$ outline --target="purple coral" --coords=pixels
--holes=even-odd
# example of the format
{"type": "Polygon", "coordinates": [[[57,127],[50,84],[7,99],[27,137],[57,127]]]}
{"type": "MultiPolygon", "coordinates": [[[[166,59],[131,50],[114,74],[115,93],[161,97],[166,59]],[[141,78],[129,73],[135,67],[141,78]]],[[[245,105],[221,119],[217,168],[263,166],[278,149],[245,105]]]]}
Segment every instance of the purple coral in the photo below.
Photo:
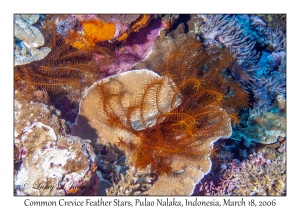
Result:
{"type": "MultiPolygon", "coordinates": [[[[251,73],[252,73],[260,55],[254,48],[256,43],[250,39],[250,35],[245,34],[237,20],[235,16],[224,15],[200,15],[204,22],[201,27],[201,35],[204,40],[204,44],[209,48],[210,45],[223,45],[230,49],[231,52],[233,52],[236,58],[236,64],[235,69],[242,69],[245,75],[243,77],[236,75],[236,77],[242,80],[241,83],[247,83],[253,79],[251,73]]],[[[234,74],[241,74],[241,72],[237,73],[238,72],[233,71],[234,74]]]]}
{"type": "Polygon", "coordinates": [[[226,165],[226,169],[222,170],[219,174],[217,179],[213,181],[205,182],[201,183],[199,187],[194,193],[200,195],[207,195],[212,196],[223,195],[221,196],[228,195],[232,195],[232,192],[235,187],[234,178],[235,178],[235,174],[239,169],[240,161],[239,161],[235,159],[231,162],[224,165],[226,165]]]}
{"type": "Polygon", "coordinates": [[[262,38],[260,37],[264,35],[266,30],[267,24],[261,17],[255,15],[251,15],[250,20],[249,19],[251,28],[255,30],[255,32],[260,36],[256,38],[259,40],[256,40],[260,43],[263,42],[262,38]]]}
{"type": "Polygon", "coordinates": [[[241,27],[238,23],[236,18],[234,16],[224,15],[226,16],[218,15],[201,15],[205,22],[203,27],[202,34],[206,44],[217,43],[221,43],[227,47],[236,55],[238,64],[242,64],[243,62],[247,62],[252,64],[258,60],[258,55],[254,49],[255,42],[249,39],[249,35],[245,35],[241,27]]]}
{"type": "Polygon", "coordinates": [[[253,15],[250,19],[252,27],[253,26],[257,26],[266,27],[267,25],[267,24],[261,17],[253,15]]]}
{"type": "Polygon", "coordinates": [[[104,61],[105,58],[101,55],[95,53],[95,58],[96,62],[100,64],[99,66],[99,70],[106,73],[107,75],[111,75],[129,70],[133,65],[137,63],[146,58],[151,51],[155,41],[159,34],[160,30],[166,27],[162,20],[155,19],[150,22],[148,26],[139,30],[139,32],[133,33],[128,37],[125,44],[114,51],[114,55],[117,59],[107,65],[101,65],[104,61]]]}
{"type": "Polygon", "coordinates": [[[240,196],[259,195],[285,195],[285,162],[281,159],[277,159],[273,161],[263,157],[261,153],[257,154],[255,153],[250,155],[248,160],[241,163],[237,160],[234,160],[230,163],[226,164],[227,168],[219,176],[219,180],[214,182],[213,181],[207,182],[202,183],[195,194],[204,195],[236,195],[240,196]]]}
{"type": "Polygon", "coordinates": [[[204,22],[202,25],[201,35],[204,40],[204,44],[209,48],[213,45],[223,45],[230,49],[234,54],[236,58],[236,62],[232,70],[233,77],[243,85],[253,90],[254,96],[254,107],[251,112],[255,113],[260,111],[269,110],[272,102],[277,95],[281,95],[285,96],[286,79],[285,78],[285,33],[280,29],[274,30],[266,27],[266,23],[258,16],[251,16],[250,19],[251,27],[260,27],[262,32],[262,45],[266,46],[266,50],[274,52],[270,55],[264,51],[262,54],[256,52],[255,47],[255,42],[250,39],[250,31],[248,32],[242,25],[235,16],[227,15],[200,15],[204,22]]]}
{"type": "Polygon", "coordinates": [[[284,74],[274,74],[274,75],[263,77],[261,78],[255,82],[256,89],[253,90],[256,101],[252,110],[251,111],[252,114],[263,112],[261,111],[266,111],[270,110],[271,106],[270,108],[272,102],[277,95],[285,95],[286,79],[284,74]]]}
{"type": "Polygon", "coordinates": [[[286,92],[286,54],[285,51],[275,52],[265,58],[268,60],[267,63],[262,62],[262,64],[258,63],[257,68],[264,71],[261,76],[256,78],[253,84],[253,90],[255,102],[253,109],[252,108],[251,113],[259,113],[263,111],[267,111],[270,110],[272,102],[278,95],[283,95],[285,98],[286,92]]]}
{"type": "Polygon", "coordinates": [[[285,35],[283,31],[280,29],[279,28],[275,29],[267,28],[266,33],[266,39],[265,41],[267,45],[272,49],[269,50],[277,52],[278,51],[285,51],[286,41],[285,35]]]}

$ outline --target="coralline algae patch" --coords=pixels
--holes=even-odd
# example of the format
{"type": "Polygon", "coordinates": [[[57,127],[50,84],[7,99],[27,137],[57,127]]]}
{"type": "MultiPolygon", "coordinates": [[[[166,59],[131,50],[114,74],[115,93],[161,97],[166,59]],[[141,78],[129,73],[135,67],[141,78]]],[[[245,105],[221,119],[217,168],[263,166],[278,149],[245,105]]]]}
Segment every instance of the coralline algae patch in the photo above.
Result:
{"type": "Polygon", "coordinates": [[[14,19],[14,79],[15,97],[14,118],[15,125],[14,140],[14,175],[15,195],[206,195],[286,195],[286,24],[284,15],[196,15],[113,14],[27,15],[15,14],[14,19]]]}

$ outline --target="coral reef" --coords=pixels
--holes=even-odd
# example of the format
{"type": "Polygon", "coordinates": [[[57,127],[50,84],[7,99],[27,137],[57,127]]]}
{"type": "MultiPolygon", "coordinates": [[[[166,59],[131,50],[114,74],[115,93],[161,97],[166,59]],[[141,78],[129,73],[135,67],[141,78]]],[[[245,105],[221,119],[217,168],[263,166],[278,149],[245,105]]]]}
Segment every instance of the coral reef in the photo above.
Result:
{"type": "Polygon", "coordinates": [[[49,103],[49,97],[45,92],[27,87],[22,92],[15,89],[15,102],[14,117],[15,131],[14,150],[15,172],[15,195],[66,195],[70,194],[79,195],[94,195],[97,191],[97,184],[98,179],[96,175],[97,164],[97,160],[92,147],[89,144],[89,140],[82,140],[81,138],[68,135],[68,126],[64,120],[60,118],[61,112],[54,107],[44,103],[49,103]],[[22,94],[28,93],[33,94],[26,97],[22,94]]]}
{"type": "Polygon", "coordinates": [[[22,159],[22,164],[19,171],[16,174],[15,181],[16,195],[60,195],[83,194],[85,190],[93,191],[95,179],[95,173],[97,168],[96,157],[89,143],[77,137],[69,136],[56,136],[54,130],[50,127],[39,122],[35,122],[30,126],[26,127],[23,131],[15,140],[15,144],[19,146],[18,150],[22,159]]]}
{"type": "Polygon", "coordinates": [[[266,42],[268,49],[268,50],[276,52],[278,51],[285,50],[286,40],[284,32],[280,29],[279,28],[275,29],[267,28],[266,33],[266,42]]]}
{"type": "Polygon", "coordinates": [[[143,28],[148,25],[148,24],[153,17],[151,14],[141,14],[131,25],[129,29],[125,32],[123,33],[118,37],[117,38],[118,41],[122,41],[126,39],[132,32],[137,32],[142,28],[143,28]]]}
{"type": "Polygon", "coordinates": [[[65,17],[59,17],[55,18],[56,31],[61,35],[68,44],[80,51],[86,51],[93,52],[93,60],[96,61],[98,68],[103,75],[107,76],[126,71],[130,69],[132,65],[141,61],[150,53],[155,40],[159,34],[160,30],[166,27],[163,21],[155,18],[151,15],[68,15],[65,17]]]}
{"type": "Polygon", "coordinates": [[[132,66],[131,70],[140,69],[155,69],[155,65],[163,63],[170,55],[170,51],[174,50],[177,47],[175,39],[169,38],[171,37],[166,38],[166,30],[164,29],[160,31],[160,35],[159,36],[155,42],[151,52],[146,58],[132,66]]]}
{"type": "Polygon", "coordinates": [[[115,26],[112,22],[108,23],[106,23],[100,20],[91,20],[89,21],[81,21],[82,29],[82,31],[71,31],[69,36],[70,37],[66,38],[66,42],[71,44],[73,47],[81,49],[88,49],[94,47],[96,42],[102,41],[106,41],[110,40],[114,37],[115,31],[115,26]]]}
{"type": "Polygon", "coordinates": [[[268,27],[274,29],[279,28],[283,30],[285,33],[286,29],[286,14],[258,14],[259,18],[260,17],[267,23],[268,27]]]}
{"type": "MultiPolygon", "coordinates": [[[[15,127],[14,132],[15,136],[22,134],[27,126],[31,126],[34,122],[40,122],[46,125],[51,127],[57,134],[65,134],[67,129],[64,120],[60,118],[61,112],[53,107],[55,106],[50,106],[38,101],[27,99],[22,98],[22,92],[15,90],[14,113],[14,121],[15,127]]],[[[40,91],[33,92],[36,94],[40,93],[40,91]]]]}
{"type": "MultiPolygon", "coordinates": [[[[28,64],[20,66],[15,66],[14,71],[14,80],[15,89],[18,90],[27,91],[28,88],[45,92],[47,92],[52,105],[61,110],[63,118],[71,123],[73,123],[77,114],[79,100],[84,89],[100,78],[102,73],[98,71],[97,63],[93,61],[93,53],[102,54],[104,58],[102,62],[110,60],[109,50],[106,48],[98,46],[94,46],[88,49],[79,49],[72,47],[70,43],[66,43],[64,36],[57,33],[56,21],[63,17],[55,17],[52,15],[47,15],[44,19],[40,28],[45,38],[45,46],[49,47],[51,51],[45,58],[39,61],[34,61],[28,64]]],[[[27,97],[32,94],[24,94],[22,95],[27,97]]]]}
{"type": "Polygon", "coordinates": [[[147,168],[143,170],[138,171],[133,168],[131,168],[126,171],[126,175],[121,174],[121,181],[117,183],[112,187],[107,190],[107,195],[111,195],[115,196],[124,195],[128,196],[131,195],[133,196],[138,195],[142,195],[143,192],[147,192],[151,187],[157,178],[158,177],[154,175],[156,174],[151,173],[150,167],[147,168]]]}
{"type": "Polygon", "coordinates": [[[227,169],[221,174],[219,183],[216,186],[212,181],[208,183],[204,183],[200,188],[200,194],[209,195],[229,195],[246,196],[255,195],[264,196],[268,195],[272,196],[281,195],[285,195],[286,191],[286,168],[284,155],[272,161],[263,157],[261,153],[250,155],[248,160],[241,163],[235,160],[227,165],[227,169]]]}
{"type": "Polygon", "coordinates": [[[271,144],[278,141],[278,138],[282,137],[286,137],[286,116],[285,112],[274,113],[270,112],[262,112],[258,114],[252,114],[249,118],[247,124],[248,127],[244,128],[236,128],[234,134],[230,137],[233,139],[239,140],[242,138],[246,140],[248,142],[254,141],[255,142],[266,144],[271,144]]]}
{"type": "Polygon", "coordinates": [[[166,78],[161,77],[157,74],[151,71],[145,69],[125,72],[120,74],[108,77],[92,85],[86,92],[80,103],[80,108],[79,113],[76,119],[76,123],[72,125],[72,134],[83,138],[96,139],[92,135],[93,129],[100,143],[117,143],[120,136],[126,141],[133,141],[134,135],[126,130],[118,127],[118,123],[129,126],[138,131],[154,125],[157,121],[158,115],[165,112],[170,111],[171,104],[175,108],[182,102],[177,98],[172,101],[174,93],[172,94],[175,85],[171,81],[166,78]],[[146,94],[144,91],[151,82],[153,85],[146,94]],[[159,102],[159,107],[153,100],[155,97],[159,102]],[[144,104],[139,104],[142,99],[144,104]],[[160,81],[155,84],[156,79],[160,81]]]}
{"type": "Polygon", "coordinates": [[[194,78],[200,82],[201,90],[212,89],[219,93],[220,95],[214,97],[220,97],[218,100],[222,98],[223,101],[221,106],[229,115],[234,123],[238,121],[237,113],[240,109],[248,106],[248,95],[238,83],[232,80],[231,76],[226,75],[225,69],[231,69],[235,58],[229,51],[221,49],[216,49],[213,51],[207,51],[203,50],[202,45],[193,38],[193,33],[183,34],[174,39],[168,35],[166,38],[163,30],[160,37],[156,42],[159,46],[155,45],[151,54],[144,60],[131,68],[133,69],[141,67],[152,69],[161,74],[166,75],[173,79],[177,86],[183,85],[185,80],[190,82],[194,80],[188,76],[197,78],[194,78]],[[235,103],[233,102],[239,99],[239,103],[235,103]],[[201,70],[195,70],[199,68],[201,70]]]}
{"type": "Polygon", "coordinates": [[[173,25],[175,24],[179,17],[179,15],[177,14],[165,14],[167,15],[162,15],[162,21],[164,22],[166,26],[166,30],[169,30],[172,26],[173,25]]]}
{"type": "MultiPolygon", "coordinates": [[[[192,194],[196,184],[211,170],[211,161],[208,156],[202,157],[193,159],[195,160],[184,158],[180,158],[174,159],[171,165],[173,169],[172,174],[165,174],[161,175],[151,188],[143,194],[152,195],[167,195],[171,196],[178,195],[190,195],[192,194]]],[[[212,147],[212,143],[208,146],[212,147]]]]}
{"type": "Polygon", "coordinates": [[[40,47],[44,45],[44,39],[43,35],[38,28],[32,25],[38,21],[40,15],[27,15],[23,14],[23,15],[16,14],[14,17],[14,64],[15,66],[27,64],[36,61],[41,60],[47,56],[51,49],[47,47],[40,47]]]}
{"type": "Polygon", "coordinates": [[[199,51],[201,46],[195,39],[184,37],[179,41],[178,48],[169,53],[170,57],[159,66],[154,69],[164,76],[162,78],[150,74],[147,79],[142,79],[148,75],[144,70],[136,70],[109,77],[93,85],[82,100],[80,106],[80,112],[76,120],[76,124],[72,125],[72,134],[91,139],[91,134],[93,130],[99,143],[117,143],[120,148],[125,150],[129,163],[139,169],[143,169],[150,165],[153,172],[160,175],[156,183],[145,193],[166,195],[177,194],[191,194],[195,185],[210,169],[211,164],[208,155],[211,150],[213,142],[221,138],[228,138],[231,134],[231,118],[235,124],[237,120],[236,111],[243,106],[247,106],[247,96],[238,84],[226,78],[223,83],[219,83],[224,69],[230,66],[231,58],[230,53],[223,51],[215,55],[220,59],[208,64],[205,59],[209,56],[203,51],[199,51]],[[173,183],[178,179],[185,180],[185,184],[175,186],[171,189],[164,187],[165,180],[173,183]],[[195,70],[200,65],[207,65],[210,71],[204,73],[199,77],[195,70]],[[231,97],[226,97],[219,87],[224,85],[226,90],[231,89],[232,93],[231,97]],[[239,99],[241,103],[236,106],[231,100],[239,99]],[[127,80],[134,83],[135,87],[129,86],[127,80]],[[178,174],[174,180],[170,174],[178,174]],[[128,95],[135,101],[130,102],[128,95]],[[118,88],[122,86],[122,95],[118,88]],[[140,82],[133,82],[137,77],[140,82]],[[162,98],[161,94],[169,92],[162,98]],[[191,59],[184,62],[185,58],[191,59]],[[130,75],[140,75],[134,77],[130,75]],[[223,100],[222,105],[219,101],[223,100]]]}
{"type": "Polygon", "coordinates": [[[138,17],[139,19],[140,14],[110,14],[112,15],[106,14],[98,14],[97,16],[98,18],[106,23],[108,23],[112,21],[117,21],[117,20],[123,23],[124,24],[130,24],[136,20],[138,17]]]}
{"type": "Polygon", "coordinates": [[[253,83],[254,89],[253,87],[254,98],[255,100],[254,105],[250,112],[251,114],[266,111],[270,111],[275,108],[272,105],[277,96],[281,95],[284,99],[286,96],[286,54],[284,50],[280,52],[273,52],[272,54],[264,53],[261,58],[257,65],[258,70],[256,73],[258,79],[255,79],[253,83]]]}
{"type": "Polygon", "coordinates": [[[119,59],[115,60],[107,65],[103,65],[103,62],[105,62],[105,56],[99,54],[95,54],[94,59],[96,62],[100,64],[98,68],[99,70],[107,75],[111,75],[129,70],[133,65],[141,61],[146,58],[150,54],[151,54],[154,43],[160,32],[164,27],[165,29],[165,24],[160,20],[154,19],[145,27],[141,29],[137,32],[133,33],[127,38],[125,43],[122,44],[114,50],[113,55],[119,59]]]}
{"type": "Polygon", "coordinates": [[[227,15],[199,15],[203,22],[200,27],[199,33],[200,37],[204,40],[205,45],[209,48],[213,46],[217,46],[221,47],[224,46],[230,49],[231,52],[233,52],[236,58],[235,66],[232,72],[234,76],[241,84],[245,86],[249,85],[254,78],[251,73],[254,69],[256,63],[259,57],[259,55],[254,48],[255,42],[251,40],[250,35],[244,32],[238,20],[235,16],[227,15]]]}
{"type": "Polygon", "coordinates": [[[104,15],[99,14],[97,15],[68,15],[60,20],[57,20],[58,32],[66,37],[66,42],[71,42],[73,47],[80,48],[88,48],[92,46],[97,42],[106,41],[124,41],[128,38],[131,33],[137,32],[141,29],[147,26],[154,17],[153,15],[147,14],[117,15],[119,14],[104,15]]]}
{"type": "MultiPolygon", "coordinates": [[[[45,25],[42,31],[47,34],[46,37],[46,45],[49,45],[52,50],[42,61],[35,61],[29,64],[15,67],[15,85],[22,86],[26,83],[33,86],[44,89],[53,93],[65,93],[71,90],[77,89],[81,90],[85,87],[89,85],[100,77],[100,74],[97,70],[96,64],[91,61],[93,55],[91,52],[75,49],[69,44],[66,44],[61,36],[57,35],[55,29],[54,18],[50,16],[44,24],[45,25]]],[[[94,47],[95,52],[102,53],[108,56],[102,48],[94,47]]]]}
{"type": "Polygon", "coordinates": [[[209,50],[212,46],[227,47],[233,53],[237,60],[232,69],[232,75],[249,93],[253,94],[252,104],[246,125],[242,125],[241,129],[238,125],[234,130],[232,138],[240,141],[243,137],[250,145],[252,141],[271,144],[277,141],[276,139],[281,135],[285,136],[284,132],[285,130],[285,115],[282,111],[278,113],[278,107],[274,106],[274,102],[279,94],[284,100],[286,93],[285,94],[286,80],[286,61],[285,44],[286,40],[284,31],[280,27],[274,28],[269,27],[268,23],[260,17],[255,15],[200,15],[202,22],[198,34],[209,50]],[[277,116],[282,120],[271,122],[273,118],[277,116]],[[267,123],[257,122],[264,117],[266,118],[267,123]],[[257,48],[261,51],[257,53],[257,48]]]}
{"type": "Polygon", "coordinates": [[[14,41],[15,56],[14,79],[14,125],[14,163],[15,195],[206,195],[286,195],[286,24],[285,15],[233,14],[229,15],[183,14],[58,14],[33,15],[15,14],[13,23],[15,28],[14,41]]]}

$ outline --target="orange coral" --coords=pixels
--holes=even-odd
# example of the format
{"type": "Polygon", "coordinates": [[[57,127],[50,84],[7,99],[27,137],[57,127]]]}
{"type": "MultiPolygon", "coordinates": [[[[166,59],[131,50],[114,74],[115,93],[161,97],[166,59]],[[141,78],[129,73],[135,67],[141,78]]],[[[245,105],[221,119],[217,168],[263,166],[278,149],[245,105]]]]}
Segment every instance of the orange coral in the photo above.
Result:
{"type": "Polygon", "coordinates": [[[82,21],[82,25],[85,33],[85,37],[90,41],[94,43],[100,41],[106,41],[112,39],[114,36],[115,31],[115,27],[114,23],[110,22],[111,23],[106,23],[100,20],[95,20],[91,21],[82,21]]]}
{"type": "Polygon", "coordinates": [[[74,194],[79,191],[79,188],[72,188],[68,190],[68,193],[73,194],[74,194]]]}
{"type": "Polygon", "coordinates": [[[177,20],[179,17],[179,15],[166,14],[168,15],[164,15],[162,18],[162,20],[166,26],[165,28],[167,32],[177,20]]]}
{"type": "Polygon", "coordinates": [[[131,26],[133,32],[136,32],[140,30],[138,29],[145,27],[149,22],[151,18],[151,15],[147,14],[143,14],[133,23],[132,28],[131,26]]]}
{"type": "Polygon", "coordinates": [[[73,47],[79,49],[88,49],[94,46],[94,43],[90,42],[88,39],[87,40],[83,34],[77,34],[79,33],[75,31],[71,31],[68,38],[65,39],[66,43],[72,44],[70,45],[73,47]]]}
{"type": "Polygon", "coordinates": [[[117,40],[120,41],[127,39],[127,38],[129,35],[128,31],[126,32],[125,32],[118,37],[117,40]]]}
{"type": "Polygon", "coordinates": [[[100,20],[93,20],[89,21],[82,21],[81,23],[84,31],[83,32],[79,32],[71,31],[69,37],[65,39],[67,43],[71,43],[72,46],[79,49],[88,49],[94,46],[96,42],[102,41],[106,41],[111,40],[114,36],[115,30],[115,26],[113,22],[107,23],[104,22],[100,20]]]}
{"type": "Polygon", "coordinates": [[[148,24],[152,18],[153,17],[149,14],[143,14],[139,16],[140,17],[136,19],[134,23],[133,21],[131,28],[122,34],[117,39],[118,41],[122,41],[126,39],[132,31],[133,32],[137,32],[142,28],[148,25],[148,24]]]}

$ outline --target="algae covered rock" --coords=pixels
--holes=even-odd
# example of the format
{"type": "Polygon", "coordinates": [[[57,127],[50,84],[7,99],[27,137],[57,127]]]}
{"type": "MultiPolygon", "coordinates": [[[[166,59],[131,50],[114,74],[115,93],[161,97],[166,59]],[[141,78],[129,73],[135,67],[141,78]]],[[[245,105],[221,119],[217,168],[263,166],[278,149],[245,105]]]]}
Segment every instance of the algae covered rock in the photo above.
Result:
{"type": "Polygon", "coordinates": [[[96,157],[91,146],[89,145],[89,141],[83,140],[77,137],[67,135],[65,136],[56,136],[54,130],[50,127],[39,122],[36,122],[27,128],[15,141],[20,147],[19,149],[22,162],[20,169],[15,176],[15,187],[17,195],[61,195],[82,194],[86,191],[95,191],[94,187],[97,180],[96,173],[97,166],[96,157]]]}

